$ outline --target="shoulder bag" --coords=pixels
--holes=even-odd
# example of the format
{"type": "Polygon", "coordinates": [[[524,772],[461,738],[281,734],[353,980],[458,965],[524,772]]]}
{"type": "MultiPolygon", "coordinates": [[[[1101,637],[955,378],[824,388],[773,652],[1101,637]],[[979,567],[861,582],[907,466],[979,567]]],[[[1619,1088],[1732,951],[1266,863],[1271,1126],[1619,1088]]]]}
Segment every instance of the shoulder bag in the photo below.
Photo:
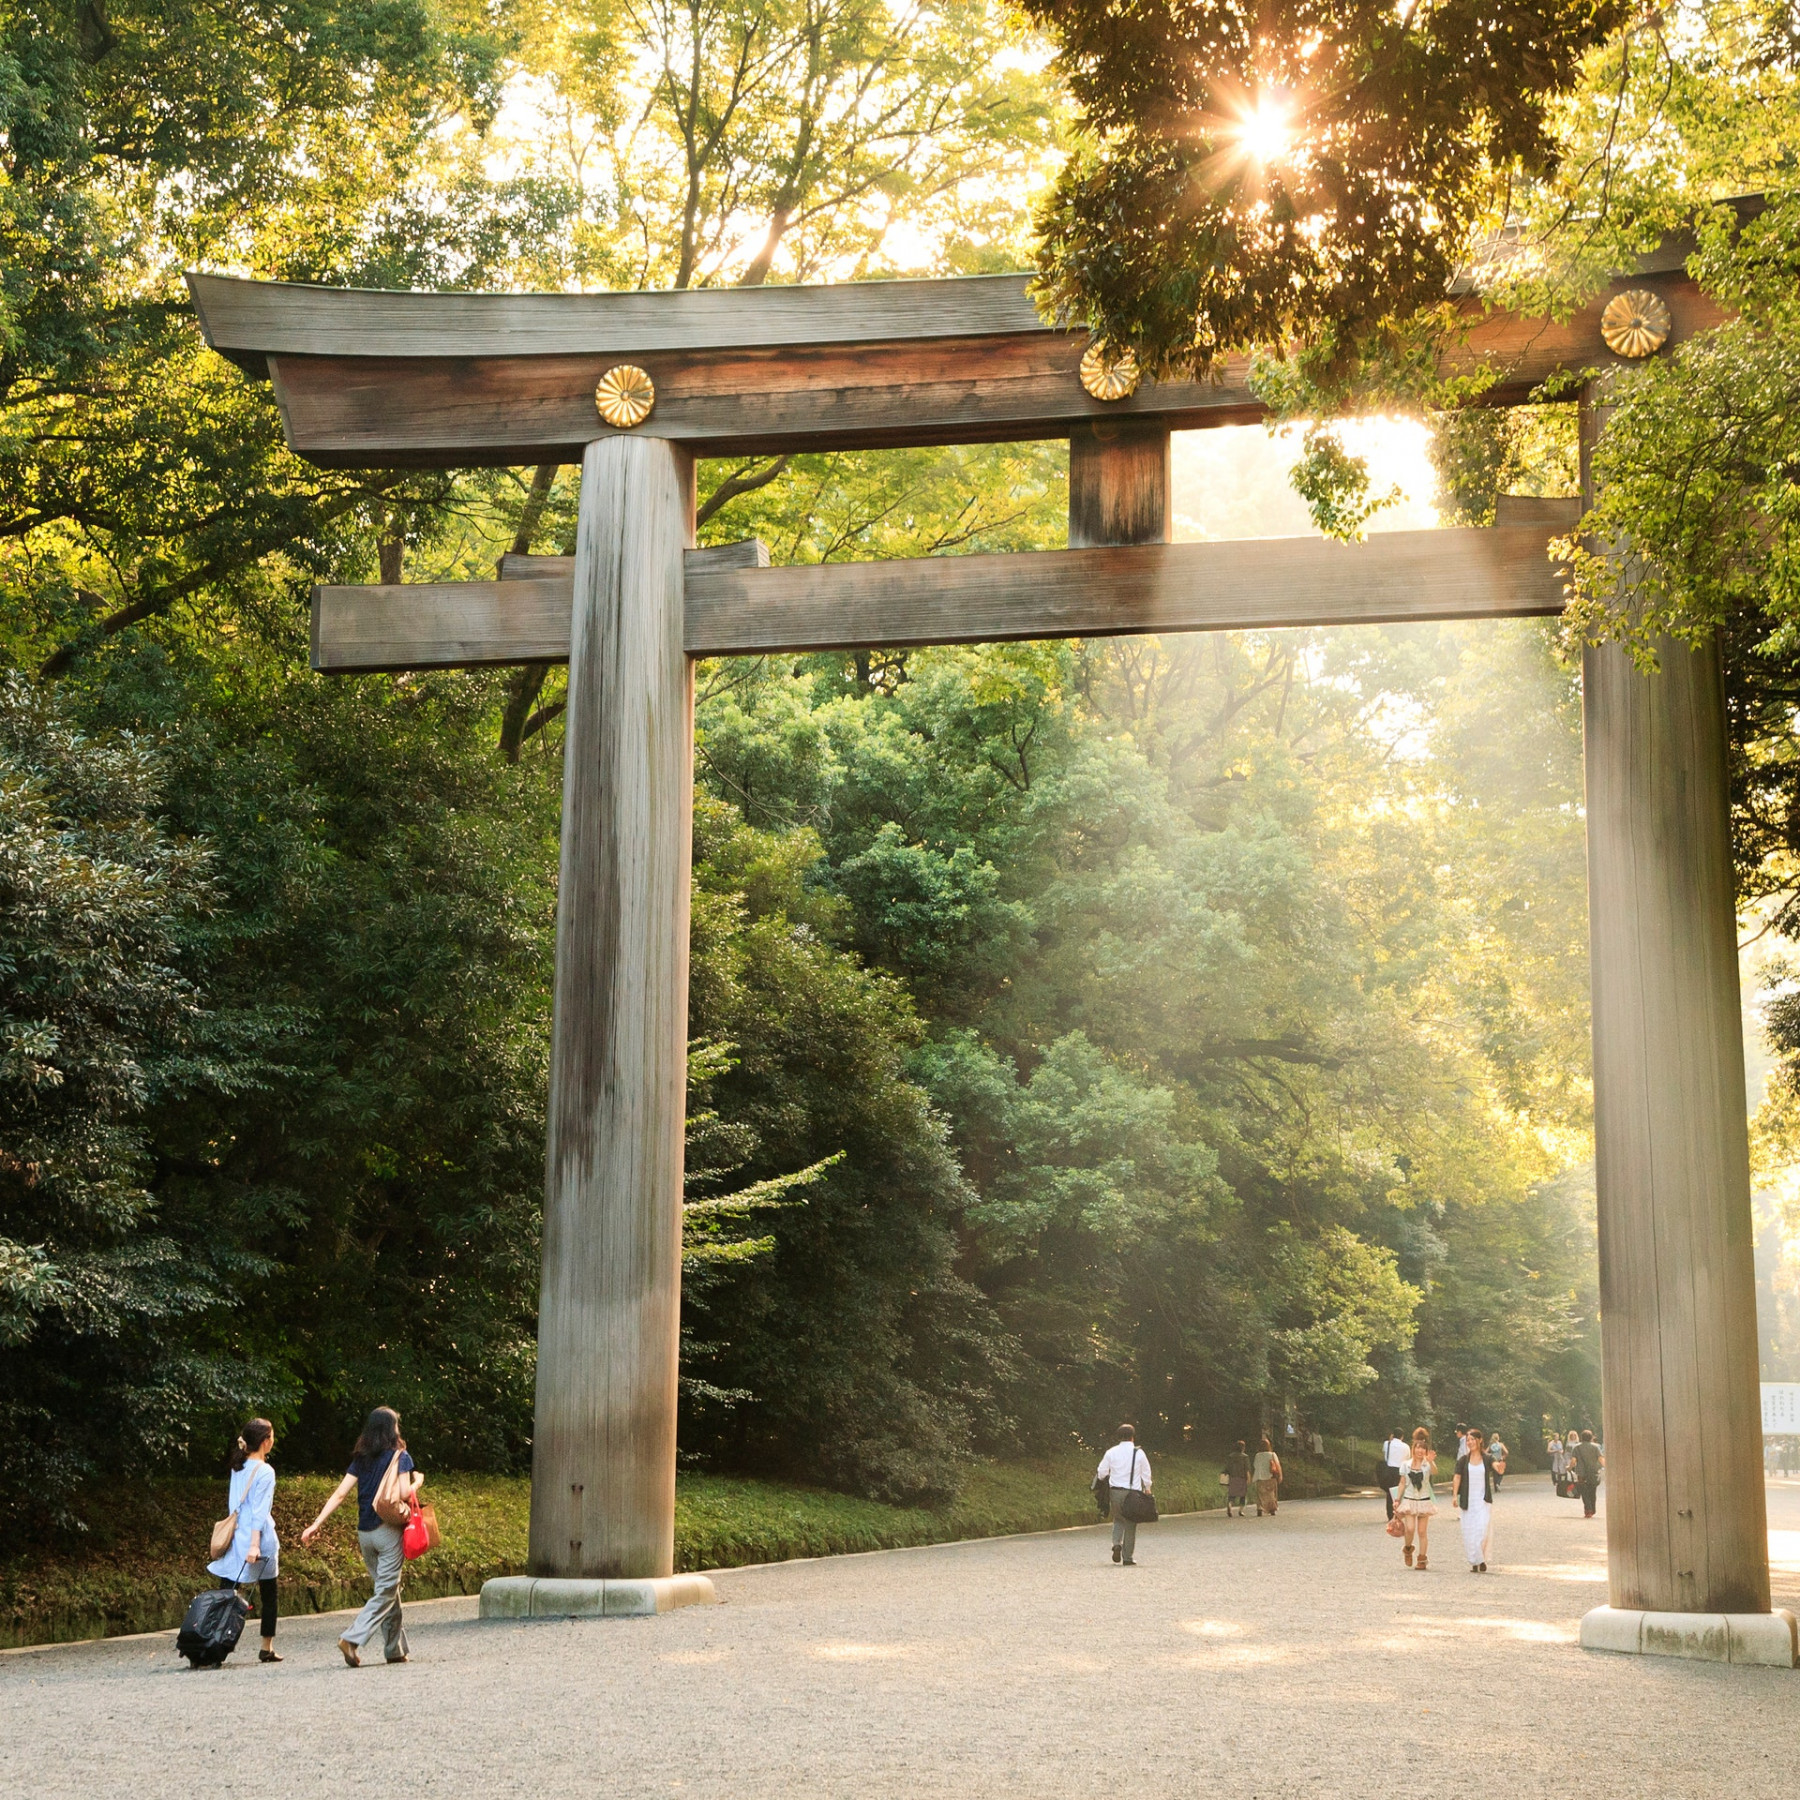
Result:
{"type": "Polygon", "coordinates": [[[1128,1491],[1119,1505],[1122,1518],[1135,1524],[1157,1522],[1159,1515],[1153,1496],[1135,1485],[1135,1468],[1139,1451],[1134,1447],[1128,1491]]]}
{"type": "Polygon", "coordinates": [[[212,1529],[209,1544],[209,1560],[219,1560],[231,1546],[235,1538],[238,1518],[243,1506],[249,1499],[254,1476],[254,1467],[247,1461],[245,1467],[249,1471],[243,1493],[237,1506],[225,1517],[216,1522],[212,1529]]]}
{"type": "Polygon", "coordinates": [[[403,1450],[397,1445],[379,1484],[372,1505],[378,1517],[386,1524],[404,1527],[409,1518],[412,1510],[408,1502],[400,1497],[402,1474],[399,1466],[403,1450]]]}

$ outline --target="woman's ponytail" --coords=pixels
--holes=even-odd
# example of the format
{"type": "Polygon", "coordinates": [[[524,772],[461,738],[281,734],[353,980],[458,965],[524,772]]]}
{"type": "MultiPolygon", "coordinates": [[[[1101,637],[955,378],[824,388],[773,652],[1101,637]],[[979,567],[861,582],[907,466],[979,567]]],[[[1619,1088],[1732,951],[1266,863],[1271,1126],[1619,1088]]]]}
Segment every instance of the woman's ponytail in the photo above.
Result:
{"type": "Polygon", "coordinates": [[[237,1437],[230,1458],[230,1470],[235,1474],[243,1469],[250,1453],[268,1443],[273,1435],[273,1425],[269,1420],[258,1417],[247,1422],[237,1437]]]}

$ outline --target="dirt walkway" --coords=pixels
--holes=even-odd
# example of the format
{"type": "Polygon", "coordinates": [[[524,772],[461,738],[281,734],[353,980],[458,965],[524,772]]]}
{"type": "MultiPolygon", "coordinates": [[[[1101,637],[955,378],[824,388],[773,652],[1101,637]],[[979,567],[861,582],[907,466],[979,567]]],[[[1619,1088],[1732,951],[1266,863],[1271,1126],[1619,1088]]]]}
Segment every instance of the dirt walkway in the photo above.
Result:
{"type": "MultiPolygon", "coordinates": [[[[1272,1521],[1197,1515],[1144,1529],[1137,1569],[1114,1568],[1099,1531],[1080,1531],[725,1572],[715,1579],[726,1604],[645,1621],[480,1625],[468,1599],[409,1608],[413,1664],[347,1671],[332,1646],[341,1618],[284,1623],[280,1668],[237,1657],[222,1673],[187,1673],[169,1636],[0,1655],[0,1791],[11,1797],[340,1796],[386,1782],[423,1800],[675,1795],[793,1800],[983,1800],[989,1796],[1230,1796],[1232,1800],[1388,1794],[1411,1755],[1428,1756],[1431,1791],[1454,1791],[1458,1758],[1479,1746],[1486,1793],[1578,1793],[1582,1800],[1791,1796],[1800,1777],[1800,1674],[1584,1654],[1573,1642],[1580,1613],[1604,1599],[1602,1529],[1534,1477],[1500,1496],[1494,1573],[1469,1576],[1447,1515],[1429,1573],[1406,1572],[1372,1498],[1287,1504],[1272,1521]]],[[[1800,1483],[1769,1488],[1778,1585],[1790,1605],[1800,1596],[1800,1483]]]]}

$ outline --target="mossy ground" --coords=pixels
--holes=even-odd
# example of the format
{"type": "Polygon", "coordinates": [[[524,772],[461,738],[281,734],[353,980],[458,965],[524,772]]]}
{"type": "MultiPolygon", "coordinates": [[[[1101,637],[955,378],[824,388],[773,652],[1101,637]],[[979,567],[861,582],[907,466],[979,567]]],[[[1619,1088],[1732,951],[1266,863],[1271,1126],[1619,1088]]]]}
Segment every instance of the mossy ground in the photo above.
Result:
{"type": "MultiPolygon", "coordinates": [[[[676,1568],[698,1570],[1093,1524],[1090,1457],[1074,1451],[1052,1459],[977,1465],[952,1504],[940,1509],[904,1508],[803,1486],[708,1474],[681,1474],[677,1482],[676,1568]]],[[[204,1547],[225,1500],[222,1479],[172,1478],[111,1488],[95,1508],[85,1539],[8,1555],[0,1563],[0,1647],[174,1628],[197,1589],[206,1584],[204,1547]]],[[[437,1508],[444,1545],[409,1569],[405,1591],[414,1600],[476,1591],[491,1576],[523,1571],[526,1557],[529,1481],[525,1477],[448,1473],[431,1477],[427,1491],[437,1508]]],[[[301,1547],[300,1532],[335,1485],[335,1476],[282,1474],[277,1494],[284,1613],[327,1611],[359,1604],[368,1592],[348,1506],[340,1510],[312,1549],[301,1547]]],[[[1165,1513],[1195,1511],[1224,1504],[1217,1458],[1162,1453],[1156,1457],[1158,1504],[1165,1513]]],[[[1339,1490],[1343,1483],[1334,1468],[1289,1458],[1287,1497],[1339,1490]]]]}

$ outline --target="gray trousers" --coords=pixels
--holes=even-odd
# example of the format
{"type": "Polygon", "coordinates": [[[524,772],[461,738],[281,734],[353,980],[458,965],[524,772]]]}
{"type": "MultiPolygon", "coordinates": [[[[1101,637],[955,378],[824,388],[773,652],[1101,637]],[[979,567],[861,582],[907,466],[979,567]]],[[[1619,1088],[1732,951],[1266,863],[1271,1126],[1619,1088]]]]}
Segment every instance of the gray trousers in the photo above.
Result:
{"type": "Polygon", "coordinates": [[[400,1588],[404,1567],[401,1527],[384,1524],[374,1531],[358,1531],[358,1541],[374,1590],[352,1624],[342,1635],[344,1641],[360,1647],[381,1631],[385,1659],[390,1662],[401,1660],[410,1653],[403,1627],[400,1588]]]}
{"type": "Polygon", "coordinates": [[[1122,1504],[1125,1497],[1134,1490],[1113,1485],[1110,1489],[1110,1514],[1113,1526],[1112,1541],[1114,1546],[1122,1548],[1122,1560],[1131,1562],[1134,1558],[1137,1523],[1123,1516],[1122,1504]]]}

